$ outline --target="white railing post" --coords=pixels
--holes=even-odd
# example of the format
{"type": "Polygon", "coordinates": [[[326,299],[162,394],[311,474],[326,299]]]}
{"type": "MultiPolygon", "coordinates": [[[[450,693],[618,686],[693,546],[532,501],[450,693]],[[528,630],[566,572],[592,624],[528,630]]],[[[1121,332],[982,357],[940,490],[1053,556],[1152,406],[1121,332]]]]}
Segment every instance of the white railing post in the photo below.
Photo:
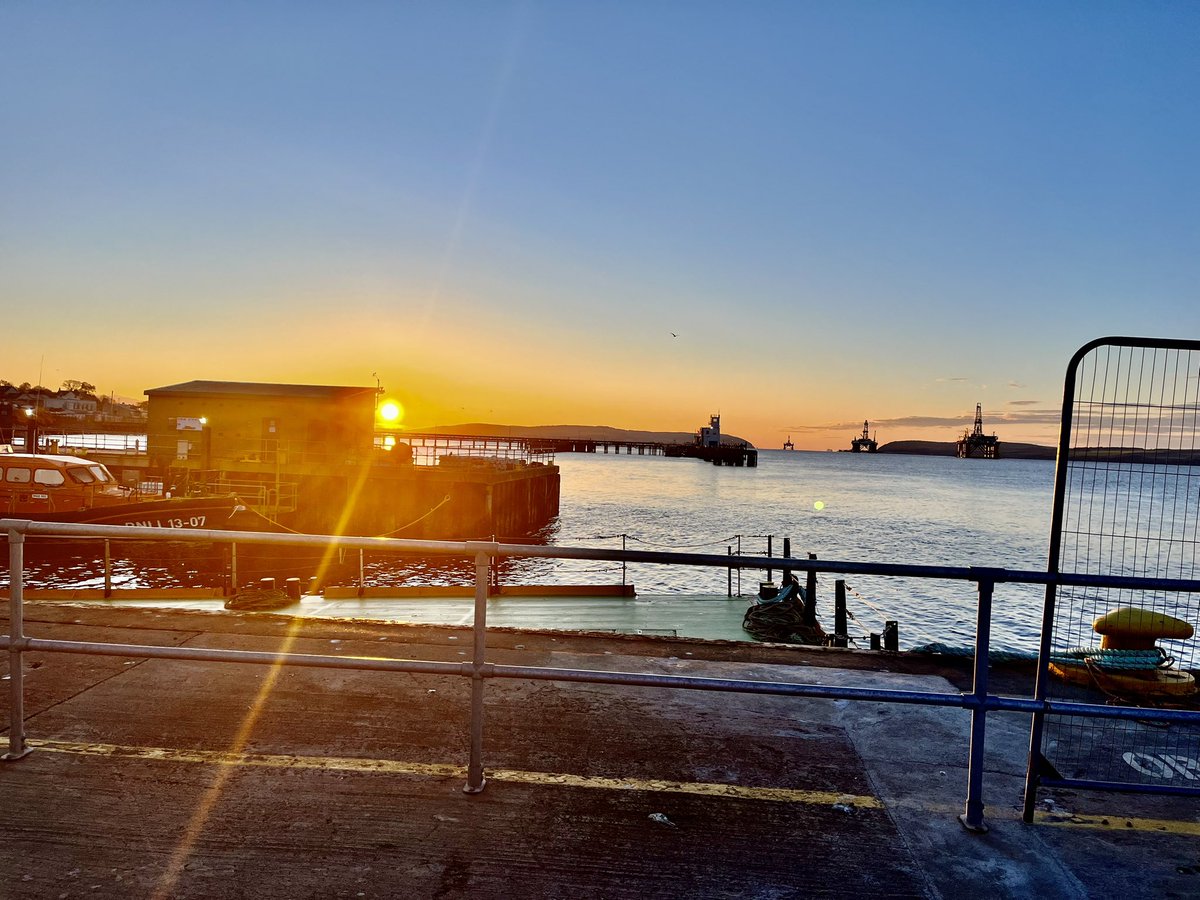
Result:
{"type": "Polygon", "coordinates": [[[484,671],[486,652],[486,619],[489,571],[492,555],[481,550],[476,553],[475,594],[473,636],[473,653],[471,671],[470,751],[467,782],[462,791],[469,794],[481,793],[486,784],[482,761],[484,683],[484,671]]]}
{"type": "Polygon", "coordinates": [[[9,751],[1,759],[14,760],[24,756],[30,751],[25,745],[24,722],[23,665],[22,655],[25,637],[23,631],[23,579],[25,535],[11,528],[8,533],[10,584],[10,641],[9,646],[10,686],[9,751]]]}

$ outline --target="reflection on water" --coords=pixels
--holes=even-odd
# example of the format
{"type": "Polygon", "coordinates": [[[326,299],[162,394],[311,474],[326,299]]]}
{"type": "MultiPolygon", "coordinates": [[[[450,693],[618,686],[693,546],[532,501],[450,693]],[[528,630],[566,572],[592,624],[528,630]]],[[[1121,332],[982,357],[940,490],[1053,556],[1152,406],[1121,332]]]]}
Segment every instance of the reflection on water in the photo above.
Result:
{"type": "MultiPolygon", "coordinates": [[[[855,561],[1045,569],[1054,464],[1046,461],[978,460],[874,454],[762,451],[757,469],[717,467],[694,460],[622,455],[562,454],[556,459],[562,474],[561,514],[540,536],[497,536],[497,540],[530,539],[561,545],[698,552],[765,555],[768,535],[778,556],[789,537],[793,555],[855,561]]],[[[884,617],[899,620],[903,645],[936,641],[966,645],[974,634],[975,594],[971,584],[852,577],[850,607],[865,630],[880,631],[884,617]]],[[[223,586],[229,569],[228,550],[176,544],[129,549],[113,544],[113,586],[223,586]]],[[[363,575],[372,584],[465,584],[474,580],[474,561],[449,558],[393,559],[367,554],[362,561],[363,575]]],[[[501,583],[611,583],[623,580],[620,563],[505,559],[497,567],[501,583]]],[[[997,587],[994,633],[1000,647],[1034,647],[1040,617],[1041,593],[1037,588],[1005,584],[997,587]]],[[[102,550],[57,551],[52,557],[31,546],[27,578],[31,586],[103,586],[102,550]]],[[[629,564],[625,574],[641,594],[682,593],[725,594],[730,577],[727,570],[629,564]]],[[[238,583],[244,585],[265,576],[309,578],[322,558],[317,551],[267,559],[239,544],[238,583]]],[[[351,550],[331,559],[328,583],[353,583],[359,576],[359,555],[351,550]]],[[[819,613],[832,619],[833,578],[825,575],[819,585],[819,613]]],[[[741,593],[752,595],[764,573],[747,571],[741,575],[741,593]]]]}

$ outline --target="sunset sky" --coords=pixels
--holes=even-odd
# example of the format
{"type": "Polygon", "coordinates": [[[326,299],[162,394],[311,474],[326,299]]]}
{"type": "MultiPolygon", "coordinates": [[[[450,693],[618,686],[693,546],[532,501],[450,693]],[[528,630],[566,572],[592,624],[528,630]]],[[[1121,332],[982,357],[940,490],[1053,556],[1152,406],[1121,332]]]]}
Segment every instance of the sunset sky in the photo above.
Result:
{"type": "Polygon", "coordinates": [[[879,440],[954,440],[983,403],[986,430],[1006,440],[1054,443],[1065,362],[1083,342],[1107,334],[1200,338],[1200,4],[1192,2],[626,2],[76,3],[11,0],[0,6],[0,378],[57,386],[71,378],[137,401],[147,389],[195,379],[359,385],[381,384],[405,406],[408,427],[467,422],[603,425],[691,432],[720,411],[725,429],[765,447],[844,448],[869,418],[879,440]]]}

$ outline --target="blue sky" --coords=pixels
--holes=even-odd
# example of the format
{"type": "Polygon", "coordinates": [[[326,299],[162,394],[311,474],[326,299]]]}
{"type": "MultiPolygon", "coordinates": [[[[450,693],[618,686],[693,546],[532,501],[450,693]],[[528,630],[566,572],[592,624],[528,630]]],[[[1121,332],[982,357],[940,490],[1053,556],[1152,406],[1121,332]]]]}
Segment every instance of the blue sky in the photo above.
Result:
{"type": "Polygon", "coordinates": [[[1001,438],[1048,441],[1067,359],[1080,344],[1105,333],[1200,338],[1200,123],[1200,7],[1193,3],[205,3],[7,3],[1,8],[0,291],[5,311],[56,310],[55,320],[0,350],[0,376],[16,382],[81,378],[125,396],[191,378],[370,385],[373,372],[407,406],[410,426],[472,421],[693,430],[719,409],[727,429],[770,447],[790,433],[800,447],[847,446],[864,417],[878,423],[878,438],[952,440],[979,403],[1001,438]]]}

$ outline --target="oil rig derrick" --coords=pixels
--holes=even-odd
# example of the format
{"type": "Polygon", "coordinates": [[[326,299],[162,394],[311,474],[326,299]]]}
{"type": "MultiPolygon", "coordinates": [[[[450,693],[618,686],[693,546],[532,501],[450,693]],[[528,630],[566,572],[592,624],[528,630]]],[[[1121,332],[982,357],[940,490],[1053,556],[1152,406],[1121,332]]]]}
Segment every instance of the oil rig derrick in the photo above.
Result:
{"type": "Polygon", "coordinates": [[[863,430],[861,435],[852,441],[852,452],[876,452],[878,448],[877,441],[870,436],[868,421],[864,420],[863,430]]]}
{"type": "Polygon", "coordinates": [[[998,458],[999,442],[996,434],[984,435],[982,428],[982,419],[981,404],[977,403],[973,429],[965,431],[957,443],[957,457],[962,458],[977,458],[994,459],[998,458]]]}

